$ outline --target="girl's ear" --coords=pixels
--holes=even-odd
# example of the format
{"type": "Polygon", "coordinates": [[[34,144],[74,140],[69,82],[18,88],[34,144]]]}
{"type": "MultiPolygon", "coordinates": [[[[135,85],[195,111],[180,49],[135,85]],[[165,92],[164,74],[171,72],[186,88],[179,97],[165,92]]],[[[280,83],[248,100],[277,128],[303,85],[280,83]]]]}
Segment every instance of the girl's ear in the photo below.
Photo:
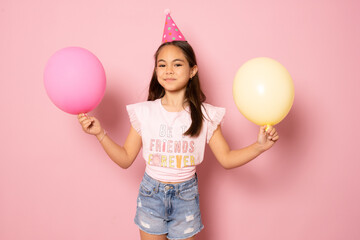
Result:
{"type": "Polygon", "coordinates": [[[190,77],[193,78],[195,76],[198,71],[198,68],[196,64],[195,66],[193,66],[192,70],[191,68],[190,77]]]}

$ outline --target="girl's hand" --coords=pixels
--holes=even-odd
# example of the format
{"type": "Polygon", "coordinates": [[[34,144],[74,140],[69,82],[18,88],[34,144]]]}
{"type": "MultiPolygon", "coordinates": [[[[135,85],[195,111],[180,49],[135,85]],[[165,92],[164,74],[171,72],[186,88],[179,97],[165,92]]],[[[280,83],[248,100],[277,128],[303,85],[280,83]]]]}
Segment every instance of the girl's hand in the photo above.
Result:
{"type": "Polygon", "coordinates": [[[82,129],[87,133],[93,135],[99,135],[99,134],[104,132],[104,131],[101,126],[99,121],[94,117],[90,117],[83,113],[82,113],[78,115],[78,118],[79,122],[82,126],[82,129]]]}
{"type": "Polygon", "coordinates": [[[271,126],[261,126],[259,131],[257,143],[261,146],[263,151],[270,149],[279,138],[279,136],[275,128],[271,126]]]}

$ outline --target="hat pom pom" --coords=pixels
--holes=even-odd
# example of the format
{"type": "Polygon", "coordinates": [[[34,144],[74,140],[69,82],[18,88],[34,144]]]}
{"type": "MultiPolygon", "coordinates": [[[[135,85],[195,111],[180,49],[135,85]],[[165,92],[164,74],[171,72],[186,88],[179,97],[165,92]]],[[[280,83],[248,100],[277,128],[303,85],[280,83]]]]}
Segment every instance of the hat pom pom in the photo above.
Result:
{"type": "Polygon", "coordinates": [[[170,9],[165,9],[164,12],[165,15],[167,15],[171,13],[170,9]]]}

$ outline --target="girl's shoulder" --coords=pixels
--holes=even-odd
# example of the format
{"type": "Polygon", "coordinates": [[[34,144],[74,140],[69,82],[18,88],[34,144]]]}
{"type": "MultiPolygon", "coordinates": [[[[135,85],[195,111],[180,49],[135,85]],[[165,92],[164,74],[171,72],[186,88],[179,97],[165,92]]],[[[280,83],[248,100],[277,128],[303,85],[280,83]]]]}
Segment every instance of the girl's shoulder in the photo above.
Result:
{"type": "Polygon", "coordinates": [[[207,103],[203,102],[205,103],[202,103],[202,110],[213,112],[218,111],[225,111],[225,108],[223,107],[214,106],[214,105],[207,103]]]}
{"type": "Polygon", "coordinates": [[[221,120],[224,117],[226,110],[225,108],[212,105],[208,103],[203,103],[202,106],[203,116],[204,114],[205,119],[209,119],[212,120],[217,119],[221,120]]]}
{"type": "Polygon", "coordinates": [[[155,101],[147,101],[126,105],[126,109],[128,113],[130,120],[131,123],[135,130],[141,135],[141,127],[143,122],[145,121],[149,121],[150,117],[154,116],[154,111],[156,116],[156,108],[158,104],[155,99],[155,101]]]}

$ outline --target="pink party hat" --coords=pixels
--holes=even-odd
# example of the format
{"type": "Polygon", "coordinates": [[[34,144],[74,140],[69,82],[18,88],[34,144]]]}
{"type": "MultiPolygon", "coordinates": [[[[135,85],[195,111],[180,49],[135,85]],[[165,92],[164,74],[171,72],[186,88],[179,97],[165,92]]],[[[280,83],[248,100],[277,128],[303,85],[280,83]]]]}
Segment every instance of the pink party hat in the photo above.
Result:
{"type": "Polygon", "coordinates": [[[163,34],[162,43],[176,41],[186,41],[183,35],[180,31],[170,15],[170,10],[168,9],[167,8],[164,12],[166,15],[164,30],[163,34]]]}

